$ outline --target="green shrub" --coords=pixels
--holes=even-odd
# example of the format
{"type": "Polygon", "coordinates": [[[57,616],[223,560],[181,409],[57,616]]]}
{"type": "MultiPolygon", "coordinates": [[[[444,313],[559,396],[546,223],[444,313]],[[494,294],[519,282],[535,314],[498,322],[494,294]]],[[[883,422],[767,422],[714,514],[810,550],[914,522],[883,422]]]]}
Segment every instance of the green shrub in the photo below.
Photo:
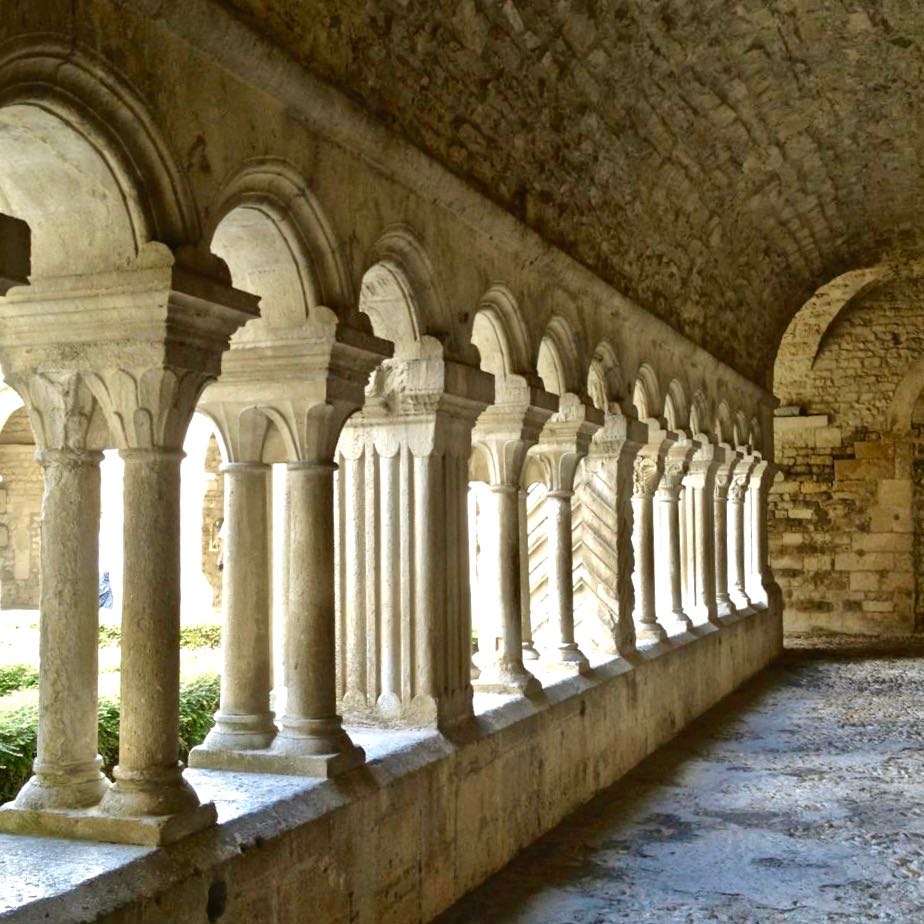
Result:
{"type": "Polygon", "coordinates": [[[39,676],[38,670],[30,665],[22,664],[16,664],[5,666],[0,666],[0,696],[22,689],[34,688],[38,686],[39,676]]]}
{"type": "MultiPolygon", "coordinates": [[[[35,755],[38,712],[36,707],[28,706],[0,714],[0,803],[11,800],[31,774],[31,766],[35,755]]],[[[220,679],[217,675],[204,675],[180,686],[180,759],[185,761],[190,749],[202,741],[212,725],[214,714],[218,707],[220,679]]],[[[99,702],[98,711],[99,752],[103,759],[106,772],[110,773],[118,758],[119,728],[119,702],[106,697],[99,702]]]]}
{"type": "Polygon", "coordinates": [[[214,649],[219,647],[221,640],[221,626],[216,624],[201,624],[183,627],[180,632],[180,647],[186,649],[194,649],[205,648],[214,649]]]}
{"type": "Polygon", "coordinates": [[[121,638],[121,630],[119,626],[115,625],[99,625],[99,646],[119,645],[121,638]]]}

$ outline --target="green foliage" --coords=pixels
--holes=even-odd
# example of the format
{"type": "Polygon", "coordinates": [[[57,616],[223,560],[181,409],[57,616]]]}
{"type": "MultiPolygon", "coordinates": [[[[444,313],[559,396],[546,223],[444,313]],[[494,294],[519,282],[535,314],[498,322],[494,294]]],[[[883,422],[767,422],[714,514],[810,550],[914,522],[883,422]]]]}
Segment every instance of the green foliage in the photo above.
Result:
{"type": "MultiPolygon", "coordinates": [[[[35,755],[38,711],[33,705],[0,714],[0,803],[12,799],[31,774],[31,766],[35,755]]],[[[180,693],[180,759],[185,761],[189,750],[203,740],[213,723],[213,716],[218,707],[220,679],[217,675],[203,675],[181,686],[180,693]]],[[[107,774],[117,762],[119,735],[119,704],[117,700],[107,698],[100,701],[98,709],[99,733],[99,749],[107,774]]]]}
{"type": "MultiPolygon", "coordinates": [[[[199,624],[182,627],[180,631],[180,646],[184,649],[200,649],[205,648],[214,649],[220,647],[221,635],[221,627],[217,624],[199,624]]],[[[110,625],[99,625],[99,642],[100,646],[117,645],[121,643],[121,631],[118,626],[110,625]]]]}
{"type": "Polygon", "coordinates": [[[38,712],[37,707],[27,706],[0,715],[0,803],[11,800],[29,777],[35,753],[38,712]]]}
{"type": "Polygon", "coordinates": [[[38,670],[30,665],[24,664],[13,664],[15,665],[0,666],[0,696],[19,690],[38,687],[39,678],[38,670]]]}
{"type": "Polygon", "coordinates": [[[121,631],[119,626],[113,625],[99,625],[99,646],[119,645],[121,638],[121,631]]]}
{"type": "Polygon", "coordinates": [[[180,647],[186,649],[194,649],[205,648],[214,649],[220,647],[221,637],[221,626],[216,624],[200,624],[183,627],[180,632],[180,647]]]}

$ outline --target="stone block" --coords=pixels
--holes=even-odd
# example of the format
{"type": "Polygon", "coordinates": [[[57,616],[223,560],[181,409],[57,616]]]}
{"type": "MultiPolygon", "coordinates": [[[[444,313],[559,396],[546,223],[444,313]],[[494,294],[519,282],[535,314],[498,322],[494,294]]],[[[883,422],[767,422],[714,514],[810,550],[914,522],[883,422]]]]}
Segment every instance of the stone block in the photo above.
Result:
{"type": "Polygon", "coordinates": [[[882,582],[882,577],[879,572],[871,571],[855,571],[850,573],[850,590],[855,591],[873,592],[879,590],[882,582]]]}
{"type": "Polygon", "coordinates": [[[892,568],[894,564],[894,557],[891,553],[877,552],[868,553],[840,553],[835,556],[835,569],[839,571],[882,571],[892,568]]]}
{"type": "Polygon", "coordinates": [[[859,442],[855,443],[854,448],[855,455],[857,459],[870,459],[887,460],[892,461],[894,458],[894,444],[886,441],[873,441],[869,442],[859,442]]]}
{"type": "Polygon", "coordinates": [[[887,600],[865,600],[862,604],[862,611],[868,613],[891,613],[895,610],[893,601],[887,600]]]}
{"type": "Polygon", "coordinates": [[[842,446],[842,430],[838,427],[823,427],[815,430],[815,445],[819,448],[836,448],[842,446]]]}
{"type": "Polygon", "coordinates": [[[848,459],[846,460],[836,460],[834,464],[835,470],[835,480],[840,481],[868,480],[877,481],[887,479],[894,474],[894,466],[891,461],[880,459],[848,459]]]}
{"type": "Polygon", "coordinates": [[[804,567],[806,571],[827,572],[831,571],[833,564],[833,556],[821,554],[804,555],[804,567]]]}
{"type": "Polygon", "coordinates": [[[913,535],[908,533],[885,532],[887,533],[855,533],[852,537],[852,547],[854,551],[873,552],[909,552],[913,545],[913,535]]]}
{"type": "Polygon", "coordinates": [[[880,504],[910,509],[912,504],[913,484],[910,479],[899,479],[889,478],[880,481],[877,491],[877,497],[880,504]]]}

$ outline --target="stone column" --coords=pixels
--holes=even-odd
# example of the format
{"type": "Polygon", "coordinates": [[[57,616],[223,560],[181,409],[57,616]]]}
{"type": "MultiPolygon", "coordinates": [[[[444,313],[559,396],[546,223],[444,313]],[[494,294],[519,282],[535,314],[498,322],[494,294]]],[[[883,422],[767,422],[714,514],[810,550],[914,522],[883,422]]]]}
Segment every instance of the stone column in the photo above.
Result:
{"type": "Polygon", "coordinates": [[[98,538],[100,508],[100,452],[70,448],[42,449],[36,454],[44,470],[41,536],[40,655],[38,748],[31,777],[15,799],[15,807],[28,810],[81,808],[97,804],[110,784],[101,773],[102,761],[97,752],[98,538]]]}
{"type": "Polygon", "coordinates": [[[720,619],[735,615],[735,610],[729,595],[728,580],[728,526],[727,521],[728,499],[728,488],[730,480],[730,465],[726,464],[719,467],[715,474],[713,500],[714,555],[715,593],[717,614],[720,619]]]}
{"type": "Polygon", "coordinates": [[[771,573],[768,558],[767,525],[767,505],[769,489],[776,471],[772,464],[764,460],[758,460],[749,480],[747,495],[751,510],[751,567],[748,572],[746,586],[751,602],[768,607],[773,599],[779,599],[780,591],[771,573]]]}
{"type": "Polygon", "coordinates": [[[717,611],[715,591],[715,533],[713,521],[714,464],[711,460],[711,446],[697,454],[701,458],[694,458],[688,474],[684,477],[684,485],[690,493],[689,510],[692,516],[692,577],[694,605],[689,614],[696,625],[706,624],[719,625],[717,611]]]}
{"type": "Polygon", "coordinates": [[[519,597],[521,622],[522,656],[524,660],[538,660],[539,654],[535,647],[532,633],[531,600],[529,577],[529,545],[528,532],[527,489],[519,486],[517,495],[518,505],[517,522],[518,534],[519,574],[520,592],[519,597]]]}
{"type": "Polygon", "coordinates": [[[223,663],[220,706],[212,729],[203,744],[205,748],[216,750],[248,750],[268,748],[276,733],[270,702],[272,682],[270,611],[269,507],[268,502],[271,468],[267,464],[252,462],[233,462],[222,465],[225,488],[225,532],[222,598],[224,614],[222,637],[223,663]]]}
{"type": "Polygon", "coordinates": [[[540,691],[541,685],[525,667],[523,661],[521,547],[519,488],[528,450],[537,440],[544,424],[558,405],[555,397],[529,385],[521,376],[510,376],[495,378],[495,402],[480,415],[472,434],[473,455],[471,465],[479,470],[469,474],[487,482],[478,494],[480,515],[478,538],[483,545],[479,565],[479,586],[482,617],[479,622],[479,676],[476,686],[483,691],[533,695],[540,691]]]}
{"type": "Polygon", "coordinates": [[[666,635],[664,628],[658,622],[656,616],[653,503],[654,494],[661,479],[658,462],[648,454],[637,457],[635,464],[632,503],[634,519],[633,544],[635,565],[634,574],[635,606],[634,616],[637,640],[642,643],[650,643],[662,640],[666,635]]]}
{"type": "Polygon", "coordinates": [[[680,500],[685,464],[680,461],[668,460],[656,494],[659,511],[660,534],[663,547],[662,561],[666,567],[666,573],[659,589],[660,594],[657,601],[657,610],[659,621],[667,633],[684,632],[693,625],[684,610],[681,561],[680,500]]]}
{"type": "Polygon", "coordinates": [[[124,593],[122,613],[122,646],[119,762],[113,772],[115,783],[104,796],[101,806],[106,814],[124,817],[186,815],[202,814],[192,828],[214,821],[214,806],[202,807],[195,792],[182,777],[182,764],[178,761],[180,589],[180,466],[182,451],[172,448],[153,447],[121,450],[124,466],[124,593]]]}
{"type": "Polygon", "coordinates": [[[290,540],[289,584],[287,598],[286,708],[272,749],[275,753],[292,759],[293,767],[323,776],[345,771],[363,762],[365,753],[349,739],[336,712],[335,662],[335,606],[333,530],[334,506],[333,463],[319,461],[289,462],[287,478],[290,540]]]}
{"type": "Polygon", "coordinates": [[[749,614],[754,612],[745,587],[745,501],[750,474],[754,463],[752,459],[744,459],[736,465],[730,481],[728,493],[729,571],[729,592],[732,604],[741,614],[749,614]]]}
{"type": "Polygon", "coordinates": [[[574,637],[573,587],[572,574],[572,532],[571,503],[573,492],[569,490],[551,490],[546,495],[545,502],[547,514],[548,569],[547,578],[550,621],[557,627],[558,641],[556,647],[547,655],[554,664],[573,665],[581,672],[589,666],[585,655],[579,649],[574,637]]]}
{"type": "Polygon", "coordinates": [[[549,619],[556,639],[543,653],[543,659],[550,668],[583,673],[589,670],[589,662],[576,643],[574,636],[573,546],[571,506],[577,466],[589,450],[592,437],[604,421],[602,414],[594,408],[586,406],[576,394],[565,394],[559,398],[559,411],[549,419],[542,431],[539,443],[532,449],[544,471],[549,490],[544,501],[547,514],[547,568],[549,619]]]}

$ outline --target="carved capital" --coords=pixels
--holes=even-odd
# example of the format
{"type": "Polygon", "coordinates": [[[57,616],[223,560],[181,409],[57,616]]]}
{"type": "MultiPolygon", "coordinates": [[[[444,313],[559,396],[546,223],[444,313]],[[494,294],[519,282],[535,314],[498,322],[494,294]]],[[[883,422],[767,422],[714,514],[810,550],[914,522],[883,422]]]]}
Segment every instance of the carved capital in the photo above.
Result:
{"type": "Polygon", "coordinates": [[[679,495],[683,484],[683,480],[686,470],[686,465],[681,461],[668,460],[665,464],[663,473],[658,488],[658,495],[673,499],[676,499],[679,495]]]}
{"type": "Polygon", "coordinates": [[[661,471],[656,461],[648,456],[640,456],[635,460],[633,472],[633,497],[653,498],[661,479],[661,471]]]}
{"type": "Polygon", "coordinates": [[[82,451],[88,449],[88,438],[94,410],[94,397],[86,383],[77,372],[57,373],[28,372],[11,374],[7,383],[15,389],[22,399],[28,412],[39,450],[64,449],[82,451]]]}

